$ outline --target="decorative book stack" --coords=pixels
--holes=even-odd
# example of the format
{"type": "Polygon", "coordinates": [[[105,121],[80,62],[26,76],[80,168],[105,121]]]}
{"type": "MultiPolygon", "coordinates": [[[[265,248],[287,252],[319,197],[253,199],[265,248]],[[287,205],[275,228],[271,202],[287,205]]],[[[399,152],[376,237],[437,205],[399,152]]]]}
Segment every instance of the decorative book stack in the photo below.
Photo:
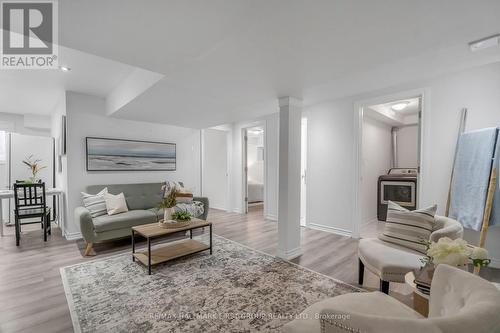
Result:
{"type": "Polygon", "coordinates": [[[427,265],[419,269],[414,271],[415,280],[414,281],[415,284],[417,289],[421,292],[426,295],[429,295],[430,293],[431,284],[434,272],[434,265],[427,265]]]}

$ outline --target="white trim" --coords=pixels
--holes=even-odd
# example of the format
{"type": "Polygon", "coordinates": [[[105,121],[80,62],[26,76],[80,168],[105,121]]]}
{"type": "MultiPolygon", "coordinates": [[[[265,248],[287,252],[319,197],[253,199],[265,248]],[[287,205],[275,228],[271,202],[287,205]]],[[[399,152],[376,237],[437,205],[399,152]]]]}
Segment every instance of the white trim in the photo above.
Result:
{"type": "Polygon", "coordinates": [[[264,212],[267,212],[267,206],[266,202],[267,198],[266,191],[267,193],[267,185],[268,181],[267,176],[268,161],[267,154],[268,148],[266,134],[268,129],[266,120],[258,120],[245,125],[241,129],[241,137],[242,145],[241,150],[242,154],[241,159],[241,168],[242,176],[241,180],[242,184],[242,206],[241,213],[244,214],[248,213],[248,207],[247,203],[244,198],[248,196],[248,173],[244,171],[247,164],[248,152],[248,146],[244,139],[246,135],[248,138],[248,129],[259,126],[263,127],[263,136],[264,152],[265,156],[264,161],[264,178],[263,191],[264,195],[263,202],[263,208],[264,212]]]}
{"type": "Polygon", "coordinates": [[[239,208],[233,208],[232,211],[233,213],[244,214],[246,213],[244,213],[242,207],[241,209],[239,208]]]}
{"type": "Polygon", "coordinates": [[[425,178],[424,176],[428,174],[429,166],[424,152],[428,152],[429,142],[429,128],[426,115],[430,113],[430,97],[429,88],[423,88],[401,91],[396,93],[358,101],[354,103],[354,122],[354,145],[353,149],[354,153],[353,163],[354,167],[353,196],[352,225],[352,238],[360,238],[360,231],[363,224],[361,216],[360,203],[362,202],[361,191],[362,163],[361,164],[362,152],[363,122],[363,108],[367,106],[386,103],[391,101],[405,99],[413,97],[421,97],[421,103],[420,140],[420,171],[418,180],[417,201],[419,207],[423,205],[423,195],[422,191],[425,178]]]}
{"type": "Polygon", "coordinates": [[[76,232],[70,233],[66,232],[65,231],[64,236],[66,239],[67,240],[75,240],[82,239],[83,237],[81,233],[82,232],[76,232]]]}
{"type": "Polygon", "coordinates": [[[296,258],[302,255],[303,253],[301,248],[300,246],[296,248],[285,252],[280,249],[278,249],[276,257],[287,260],[291,260],[296,258]]]}
{"type": "Polygon", "coordinates": [[[274,221],[278,221],[278,217],[276,215],[272,214],[267,214],[263,216],[265,217],[264,218],[268,220],[274,221]]]}
{"type": "Polygon", "coordinates": [[[352,237],[353,233],[354,232],[345,229],[329,226],[322,225],[314,223],[309,223],[306,227],[308,228],[326,232],[332,233],[343,236],[352,237]]]}

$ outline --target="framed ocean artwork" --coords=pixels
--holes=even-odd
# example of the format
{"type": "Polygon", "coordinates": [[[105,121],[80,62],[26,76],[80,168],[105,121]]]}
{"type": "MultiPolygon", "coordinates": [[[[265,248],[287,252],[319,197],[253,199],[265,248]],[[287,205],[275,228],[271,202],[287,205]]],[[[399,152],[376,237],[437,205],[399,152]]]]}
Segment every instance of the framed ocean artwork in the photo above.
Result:
{"type": "Polygon", "coordinates": [[[86,165],[87,171],[176,171],[176,143],[168,143],[106,138],[86,137],[86,165]]]}

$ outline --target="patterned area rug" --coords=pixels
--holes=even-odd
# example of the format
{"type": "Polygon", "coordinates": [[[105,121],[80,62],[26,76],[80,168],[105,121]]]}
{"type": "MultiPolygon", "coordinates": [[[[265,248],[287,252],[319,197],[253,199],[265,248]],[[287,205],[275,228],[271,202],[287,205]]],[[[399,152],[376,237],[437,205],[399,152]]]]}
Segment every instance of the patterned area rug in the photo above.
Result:
{"type": "Polygon", "coordinates": [[[214,235],[214,250],[212,255],[201,253],[154,267],[151,277],[143,266],[131,261],[131,254],[122,254],[98,260],[61,268],[61,273],[72,318],[75,332],[279,332],[284,324],[291,320],[308,306],[323,299],[346,293],[357,292],[358,289],[307,269],[248,248],[242,245],[214,235]]]}

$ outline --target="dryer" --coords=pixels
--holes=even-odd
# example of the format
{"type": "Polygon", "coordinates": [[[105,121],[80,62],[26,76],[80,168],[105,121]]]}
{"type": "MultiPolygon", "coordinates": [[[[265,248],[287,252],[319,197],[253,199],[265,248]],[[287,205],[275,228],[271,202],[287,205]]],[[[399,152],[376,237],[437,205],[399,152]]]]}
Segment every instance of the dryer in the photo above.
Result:
{"type": "Polygon", "coordinates": [[[391,168],[387,175],[380,176],[378,180],[377,211],[377,216],[379,221],[386,221],[387,213],[388,201],[392,201],[409,210],[414,210],[417,208],[418,170],[417,168],[391,168]]]}

